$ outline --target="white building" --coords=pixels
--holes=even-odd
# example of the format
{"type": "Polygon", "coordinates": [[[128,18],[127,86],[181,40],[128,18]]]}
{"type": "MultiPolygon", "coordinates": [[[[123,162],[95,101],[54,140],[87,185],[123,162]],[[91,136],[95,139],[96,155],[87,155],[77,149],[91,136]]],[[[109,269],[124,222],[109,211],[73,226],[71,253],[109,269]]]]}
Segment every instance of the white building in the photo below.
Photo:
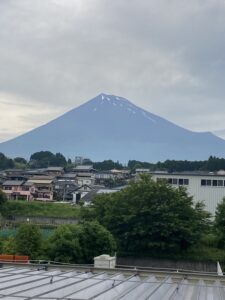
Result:
{"type": "Polygon", "coordinates": [[[216,210],[217,204],[220,203],[225,196],[225,171],[220,171],[216,173],[209,172],[211,173],[189,172],[170,173],[152,172],[150,174],[154,180],[165,180],[174,187],[183,186],[186,188],[188,193],[193,196],[194,203],[195,202],[203,201],[205,204],[208,211],[214,215],[216,210]]]}

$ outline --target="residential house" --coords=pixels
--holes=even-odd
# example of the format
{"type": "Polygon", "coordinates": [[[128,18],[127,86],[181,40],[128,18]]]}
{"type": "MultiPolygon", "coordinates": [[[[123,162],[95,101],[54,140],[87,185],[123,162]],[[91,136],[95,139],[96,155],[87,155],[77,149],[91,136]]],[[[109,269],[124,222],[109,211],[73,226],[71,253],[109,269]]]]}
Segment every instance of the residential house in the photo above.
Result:
{"type": "Polygon", "coordinates": [[[93,167],[92,165],[80,165],[76,166],[74,169],[73,167],[73,172],[76,173],[80,173],[78,174],[83,173],[96,173],[96,171],[93,167]]]}
{"type": "Polygon", "coordinates": [[[53,176],[62,176],[64,173],[64,168],[62,167],[49,167],[45,169],[45,173],[48,175],[53,176]]]}
{"type": "Polygon", "coordinates": [[[70,196],[67,195],[71,193],[71,192],[77,189],[78,187],[74,181],[62,180],[58,180],[58,179],[54,181],[54,198],[56,198],[58,200],[72,200],[70,196]]]}
{"type": "Polygon", "coordinates": [[[33,183],[35,187],[35,193],[34,197],[36,200],[45,201],[52,201],[53,199],[53,179],[52,177],[48,177],[41,176],[39,177],[34,177],[29,179],[28,182],[29,183],[33,183]]]}
{"type": "Polygon", "coordinates": [[[21,200],[25,200],[29,201],[33,200],[35,192],[35,187],[33,183],[30,183],[26,181],[16,180],[7,180],[2,184],[2,188],[3,192],[7,195],[7,198],[12,200],[16,200],[20,199],[21,200]]]}
{"type": "Polygon", "coordinates": [[[94,185],[95,183],[95,175],[92,173],[86,173],[82,172],[84,173],[77,173],[77,175],[75,179],[76,184],[80,186],[82,186],[86,184],[87,185],[94,185]]]}

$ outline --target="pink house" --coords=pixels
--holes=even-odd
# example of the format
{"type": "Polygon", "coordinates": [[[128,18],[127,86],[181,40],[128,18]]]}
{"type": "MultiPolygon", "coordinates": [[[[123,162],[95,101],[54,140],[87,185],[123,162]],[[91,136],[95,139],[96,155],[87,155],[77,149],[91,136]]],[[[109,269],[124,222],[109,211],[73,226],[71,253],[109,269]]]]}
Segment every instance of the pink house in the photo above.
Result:
{"type": "Polygon", "coordinates": [[[8,199],[14,200],[21,199],[29,201],[33,200],[33,194],[35,194],[35,187],[33,183],[17,180],[6,180],[2,185],[2,189],[5,194],[6,194],[8,199]]]}

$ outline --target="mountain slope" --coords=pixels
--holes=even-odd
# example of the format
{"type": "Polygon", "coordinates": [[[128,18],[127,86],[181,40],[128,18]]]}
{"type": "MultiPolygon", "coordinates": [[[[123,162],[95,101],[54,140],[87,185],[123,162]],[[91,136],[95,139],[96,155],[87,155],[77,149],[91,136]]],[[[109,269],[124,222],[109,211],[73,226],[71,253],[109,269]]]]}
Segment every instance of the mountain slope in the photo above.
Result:
{"type": "Polygon", "coordinates": [[[126,99],[112,95],[100,94],[100,95],[54,120],[25,134],[6,142],[0,144],[0,151],[9,156],[16,156],[29,157],[32,153],[42,150],[49,150],[53,152],[62,152],[65,156],[73,158],[77,155],[81,155],[96,160],[110,159],[119,160],[125,162],[131,159],[153,161],[169,159],[187,159],[191,160],[200,159],[207,159],[209,155],[224,156],[225,152],[225,141],[217,137],[210,133],[198,133],[187,130],[176,125],[160,117],[150,113],[134,105],[126,99]]]}

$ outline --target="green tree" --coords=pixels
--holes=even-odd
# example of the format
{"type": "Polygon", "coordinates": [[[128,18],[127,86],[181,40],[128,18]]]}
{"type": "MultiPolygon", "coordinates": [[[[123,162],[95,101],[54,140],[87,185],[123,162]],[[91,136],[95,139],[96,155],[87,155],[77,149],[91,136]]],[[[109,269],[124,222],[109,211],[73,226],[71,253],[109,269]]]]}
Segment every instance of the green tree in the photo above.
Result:
{"type": "Polygon", "coordinates": [[[9,237],[2,242],[2,253],[7,254],[16,254],[15,242],[15,238],[12,236],[9,237]]]}
{"type": "Polygon", "coordinates": [[[26,165],[27,163],[26,159],[25,159],[21,157],[16,157],[15,159],[14,157],[14,162],[21,164],[22,164],[26,165]]]}
{"type": "Polygon", "coordinates": [[[220,247],[224,247],[225,245],[225,197],[224,197],[221,203],[218,204],[217,207],[215,215],[214,226],[216,232],[219,239],[219,245],[220,247]]]}
{"type": "Polygon", "coordinates": [[[122,163],[121,165],[118,161],[116,162],[115,162],[111,160],[105,160],[101,162],[97,162],[93,163],[93,168],[95,169],[105,171],[103,170],[119,169],[123,169],[122,163]]]}
{"type": "Polygon", "coordinates": [[[71,263],[88,263],[93,262],[93,258],[96,256],[104,253],[111,254],[115,251],[116,247],[115,241],[114,239],[107,229],[106,229],[97,222],[85,222],[78,225],[62,225],[57,228],[49,239],[49,247],[48,252],[50,260],[71,263]]]}
{"type": "Polygon", "coordinates": [[[50,161],[50,165],[52,166],[56,166],[65,167],[67,164],[66,158],[60,153],[56,153],[54,158],[50,161]]]}
{"type": "Polygon", "coordinates": [[[48,252],[50,260],[69,263],[79,263],[82,255],[82,253],[79,240],[79,230],[80,230],[78,226],[70,225],[62,225],[57,228],[49,239],[49,247],[48,252]]]}
{"type": "Polygon", "coordinates": [[[1,190],[0,191],[0,210],[1,208],[7,200],[6,194],[1,190]]]}
{"type": "Polygon", "coordinates": [[[2,153],[0,153],[0,170],[2,170],[10,168],[14,168],[14,164],[13,160],[8,158],[2,153]]]}
{"type": "Polygon", "coordinates": [[[17,233],[15,237],[15,245],[16,253],[22,255],[27,255],[32,259],[33,259],[37,258],[39,250],[41,249],[42,237],[40,229],[38,226],[31,224],[24,224],[19,227],[19,228],[17,233]]]}
{"type": "Polygon", "coordinates": [[[67,162],[64,156],[60,153],[53,154],[52,152],[48,151],[39,151],[41,152],[37,152],[31,155],[29,164],[33,167],[36,168],[45,168],[51,166],[58,166],[65,167],[67,163],[67,162]]]}
{"type": "Polygon", "coordinates": [[[49,167],[51,164],[52,160],[54,160],[54,154],[52,152],[48,151],[39,151],[41,152],[36,152],[31,155],[29,165],[35,168],[42,168],[49,167]]]}
{"type": "Polygon", "coordinates": [[[84,222],[81,226],[81,231],[82,233],[79,238],[82,249],[83,261],[86,263],[93,263],[93,259],[94,257],[102,254],[106,254],[113,255],[116,250],[116,243],[114,238],[110,232],[96,221],[92,222],[84,222]]]}
{"type": "Polygon", "coordinates": [[[149,176],[143,175],[139,181],[130,183],[129,187],[117,193],[101,195],[94,200],[94,208],[97,220],[107,228],[117,239],[119,244],[120,250],[137,254],[141,252],[151,254],[160,252],[178,252],[187,249],[197,241],[201,235],[205,227],[207,217],[205,216],[201,207],[196,210],[193,205],[193,201],[184,188],[175,189],[163,181],[155,182],[149,176]]]}
{"type": "Polygon", "coordinates": [[[0,188],[0,218],[2,214],[3,216],[4,214],[4,213],[6,209],[5,210],[5,206],[7,199],[6,195],[0,188]]]}

